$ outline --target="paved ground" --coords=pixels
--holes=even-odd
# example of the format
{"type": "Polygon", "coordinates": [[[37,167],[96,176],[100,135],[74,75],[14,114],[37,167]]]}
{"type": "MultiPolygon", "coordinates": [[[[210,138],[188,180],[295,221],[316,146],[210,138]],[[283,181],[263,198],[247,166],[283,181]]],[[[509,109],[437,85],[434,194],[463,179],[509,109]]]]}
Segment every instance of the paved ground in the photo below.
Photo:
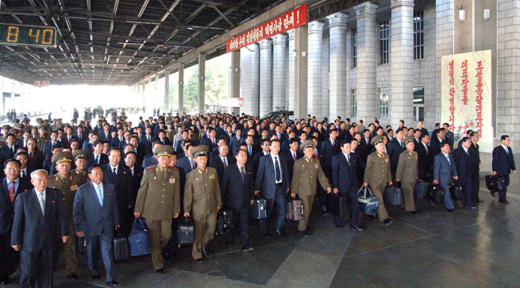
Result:
{"type": "MultiPolygon", "coordinates": [[[[322,216],[315,212],[312,217],[312,236],[303,238],[296,233],[295,222],[288,226],[288,239],[282,240],[276,237],[264,238],[256,232],[252,235],[254,251],[242,253],[238,242],[231,247],[225,246],[223,237],[216,237],[208,249],[212,254],[209,260],[199,264],[192,261],[190,247],[181,248],[178,256],[167,262],[165,275],[159,275],[154,272],[150,257],[133,258],[128,262],[117,265],[120,287],[256,287],[260,286],[277,287],[355,287],[375,286],[444,287],[450,286],[463,287],[517,287],[520,280],[520,210],[519,177],[514,175],[509,195],[510,205],[499,204],[487,191],[481,180],[481,197],[484,201],[477,211],[458,209],[452,214],[447,213],[443,207],[422,203],[418,215],[412,216],[397,207],[390,207],[390,214],[397,221],[387,228],[375,220],[363,219],[367,229],[359,233],[334,227],[332,216],[322,216]]],[[[83,256],[79,274],[82,279],[74,282],[66,282],[62,263],[55,275],[55,284],[59,287],[82,287],[103,286],[105,281],[92,281],[83,256]]],[[[12,278],[13,282],[18,282],[18,271],[12,278]]],[[[257,230],[257,224],[253,222],[252,231],[257,230]]]]}

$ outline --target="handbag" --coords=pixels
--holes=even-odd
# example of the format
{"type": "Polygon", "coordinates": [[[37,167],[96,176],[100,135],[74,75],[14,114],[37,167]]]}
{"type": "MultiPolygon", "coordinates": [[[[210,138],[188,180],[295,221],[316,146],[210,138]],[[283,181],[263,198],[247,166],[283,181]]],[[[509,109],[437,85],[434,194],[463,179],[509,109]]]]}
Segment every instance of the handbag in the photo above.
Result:
{"type": "Polygon", "coordinates": [[[403,202],[404,197],[402,189],[397,187],[393,185],[390,185],[385,188],[383,196],[384,201],[385,205],[395,206],[399,206],[403,205],[404,200],[403,202]]]}
{"type": "Polygon", "coordinates": [[[113,246],[114,260],[117,263],[122,263],[128,261],[130,256],[129,251],[128,238],[123,236],[120,232],[116,232],[114,236],[113,242],[113,246]]]}
{"type": "Polygon", "coordinates": [[[432,184],[431,186],[430,184],[428,191],[426,195],[426,198],[431,200],[438,204],[444,203],[443,202],[445,191],[437,184],[432,184]]]}
{"type": "Polygon", "coordinates": [[[304,211],[303,202],[301,199],[297,198],[294,199],[290,198],[287,200],[286,215],[286,219],[290,221],[299,221],[304,218],[303,217],[304,211]]]}
{"type": "Polygon", "coordinates": [[[87,249],[85,237],[78,237],[76,241],[76,251],[78,255],[84,255],[87,251],[87,249]]]}
{"type": "Polygon", "coordinates": [[[414,194],[417,198],[424,198],[426,195],[429,187],[429,183],[418,178],[415,185],[414,194]]]}
{"type": "Polygon", "coordinates": [[[194,231],[195,229],[193,221],[190,218],[186,217],[179,223],[178,234],[177,232],[178,240],[178,246],[185,246],[192,245],[194,242],[194,231]]]}
{"type": "Polygon", "coordinates": [[[134,257],[140,256],[147,255],[151,253],[151,248],[149,232],[144,218],[138,217],[133,221],[132,230],[129,237],[128,236],[128,240],[130,247],[130,255],[134,257]]]}
{"type": "Polygon", "coordinates": [[[367,214],[376,214],[378,209],[379,199],[372,195],[372,194],[368,186],[362,186],[358,191],[357,193],[360,210],[367,214]]]}
{"type": "Polygon", "coordinates": [[[464,197],[462,192],[462,188],[460,187],[456,181],[452,181],[449,188],[451,196],[452,199],[458,201],[462,201],[464,197]]]}

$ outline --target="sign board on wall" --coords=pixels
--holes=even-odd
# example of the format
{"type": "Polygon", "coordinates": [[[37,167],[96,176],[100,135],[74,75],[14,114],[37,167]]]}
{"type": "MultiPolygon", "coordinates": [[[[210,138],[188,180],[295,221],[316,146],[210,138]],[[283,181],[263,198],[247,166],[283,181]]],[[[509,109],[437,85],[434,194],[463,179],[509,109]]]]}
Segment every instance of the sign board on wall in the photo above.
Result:
{"type": "Polygon", "coordinates": [[[450,123],[450,130],[455,134],[455,144],[460,139],[465,136],[466,131],[470,129],[479,133],[480,137],[479,146],[481,152],[492,152],[493,146],[492,105],[492,87],[491,77],[492,73],[491,50],[481,51],[450,55],[442,57],[442,123],[450,123]]]}
{"type": "Polygon", "coordinates": [[[35,81],[35,82],[34,86],[39,87],[49,86],[50,85],[50,81],[35,81]]]}
{"type": "Polygon", "coordinates": [[[307,23],[307,4],[305,4],[279,16],[261,25],[230,39],[226,43],[226,52],[232,52],[265,39],[287,31],[303,25],[307,23]]]}

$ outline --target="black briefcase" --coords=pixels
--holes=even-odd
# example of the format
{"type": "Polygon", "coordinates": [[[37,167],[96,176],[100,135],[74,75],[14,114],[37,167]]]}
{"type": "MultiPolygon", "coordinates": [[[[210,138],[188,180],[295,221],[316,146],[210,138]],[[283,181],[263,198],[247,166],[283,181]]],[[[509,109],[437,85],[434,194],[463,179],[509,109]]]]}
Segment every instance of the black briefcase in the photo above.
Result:
{"type": "Polygon", "coordinates": [[[85,237],[77,237],[76,242],[76,250],[78,255],[82,255],[86,254],[87,250],[86,242],[85,237]]]}
{"type": "Polygon", "coordinates": [[[454,181],[451,183],[449,188],[451,196],[452,199],[458,201],[462,201],[464,197],[462,192],[462,188],[455,182],[454,181]]]}
{"type": "Polygon", "coordinates": [[[195,226],[193,222],[190,218],[185,218],[179,223],[178,228],[178,233],[177,231],[178,240],[178,247],[185,246],[193,245],[194,241],[195,226]]]}
{"type": "Polygon", "coordinates": [[[493,192],[496,192],[505,191],[507,187],[506,188],[505,181],[505,177],[500,177],[496,175],[486,175],[485,178],[487,189],[493,192]]]}
{"type": "Polygon", "coordinates": [[[250,212],[250,217],[256,219],[263,219],[267,218],[267,203],[266,199],[262,198],[257,198],[256,200],[255,198],[253,205],[251,205],[250,212]]]}
{"type": "Polygon", "coordinates": [[[128,261],[130,257],[128,238],[123,236],[118,232],[119,233],[115,233],[113,241],[113,245],[114,261],[117,263],[122,263],[128,261]]]}
{"type": "Polygon", "coordinates": [[[435,202],[435,203],[439,204],[443,203],[444,196],[444,192],[439,185],[433,184],[431,186],[430,184],[428,191],[426,195],[426,198],[430,200],[435,202]]]}
{"type": "Polygon", "coordinates": [[[403,192],[401,188],[396,187],[392,185],[390,185],[385,188],[383,197],[385,205],[395,206],[399,206],[403,205],[403,192]]]}
{"type": "Polygon", "coordinates": [[[328,193],[328,201],[329,205],[328,210],[335,216],[341,217],[345,217],[347,214],[347,197],[339,195],[339,194],[332,193],[328,193]]]}
{"type": "Polygon", "coordinates": [[[230,209],[224,208],[226,209],[220,209],[217,216],[217,223],[215,235],[223,235],[225,230],[232,230],[233,228],[233,213],[231,209],[230,209]]]}
{"type": "Polygon", "coordinates": [[[415,196],[418,198],[423,198],[426,196],[429,186],[429,185],[427,182],[420,179],[417,179],[415,186],[414,192],[414,196],[415,196]]]}

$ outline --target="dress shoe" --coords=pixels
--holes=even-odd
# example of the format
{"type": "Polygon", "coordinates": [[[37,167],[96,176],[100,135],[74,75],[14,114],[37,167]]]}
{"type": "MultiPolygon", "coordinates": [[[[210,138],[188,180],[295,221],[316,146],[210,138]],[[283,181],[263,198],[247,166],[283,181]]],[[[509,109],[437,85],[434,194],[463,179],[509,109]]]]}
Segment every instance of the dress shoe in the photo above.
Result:
{"type": "Polygon", "coordinates": [[[162,269],[158,269],[157,268],[156,273],[160,274],[164,274],[164,268],[160,268],[162,269]]]}
{"type": "Polygon", "coordinates": [[[9,279],[7,276],[6,278],[1,280],[0,283],[0,285],[8,285],[9,283],[9,279]]]}
{"type": "Polygon", "coordinates": [[[249,245],[243,245],[241,249],[242,252],[250,251],[254,249],[249,245]]]}
{"type": "Polygon", "coordinates": [[[207,258],[209,258],[209,253],[208,253],[206,248],[204,246],[202,249],[203,255],[207,258]]]}
{"type": "Polygon", "coordinates": [[[309,234],[308,230],[303,230],[305,231],[299,231],[299,233],[303,236],[309,236],[309,234]]]}
{"type": "Polygon", "coordinates": [[[114,281],[109,281],[111,282],[107,282],[107,285],[110,287],[114,287],[118,286],[118,282],[114,281]]]}
{"type": "Polygon", "coordinates": [[[494,197],[495,197],[495,193],[497,192],[494,191],[490,191],[491,195],[494,197]]]}
{"type": "Polygon", "coordinates": [[[510,204],[510,202],[506,200],[499,200],[500,203],[509,204],[510,204]]]}
{"type": "Polygon", "coordinates": [[[66,276],[67,280],[76,280],[80,279],[79,276],[78,276],[74,273],[71,274],[66,276]]]}
{"type": "Polygon", "coordinates": [[[198,263],[202,263],[203,261],[203,259],[201,258],[193,260],[198,263]]]}
{"type": "Polygon", "coordinates": [[[389,225],[394,222],[394,220],[390,218],[386,218],[383,222],[385,226],[389,225]]]}
{"type": "Polygon", "coordinates": [[[368,218],[372,220],[375,220],[376,218],[376,216],[372,215],[367,215],[368,218]]]}
{"type": "Polygon", "coordinates": [[[95,281],[100,279],[100,276],[98,275],[92,275],[92,279],[95,280],[95,281]]]}
{"type": "Polygon", "coordinates": [[[280,230],[275,230],[276,233],[280,238],[285,239],[285,237],[284,233],[280,230]]]}
{"type": "Polygon", "coordinates": [[[360,232],[364,230],[355,225],[350,225],[350,229],[356,231],[360,232]]]}
{"type": "Polygon", "coordinates": [[[450,209],[446,208],[446,209],[449,213],[453,213],[454,209],[450,209]]]}

